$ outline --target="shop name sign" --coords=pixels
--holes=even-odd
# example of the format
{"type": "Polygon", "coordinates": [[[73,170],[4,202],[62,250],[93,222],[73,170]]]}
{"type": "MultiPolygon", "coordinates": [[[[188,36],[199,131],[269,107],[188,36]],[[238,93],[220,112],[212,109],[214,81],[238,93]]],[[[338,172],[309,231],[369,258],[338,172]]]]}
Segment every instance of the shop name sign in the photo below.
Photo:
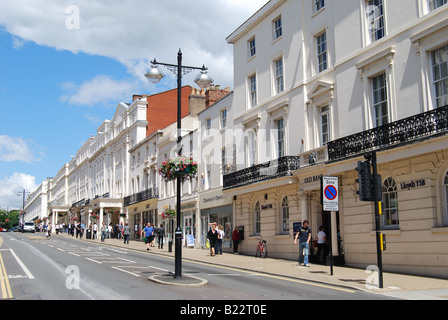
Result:
{"type": "Polygon", "coordinates": [[[409,190],[413,188],[421,187],[426,185],[425,179],[421,179],[423,180],[417,180],[409,182],[404,182],[400,184],[401,188],[401,190],[409,190]]]}
{"type": "Polygon", "coordinates": [[[205,198],[203,198],[203,203],[206,203],[211,202],[224,200],[226,198],[222,195],[216,195],[211,197],[205,198]]]}
{"type": "Polygon", "coordinates": [[[320,181],[320,179],[324,176],[322,175],[317,175],[313,176],[304,178],[303,182],[306,183],[310,183],[318,181],[320,181]]]}
{"type": "Polygon", "coordinates": [[[271,204],[265,204],[267,205],[262,205],[261,208],[263,210],[268,210],[273,208],[273,205],[271,204]]]}

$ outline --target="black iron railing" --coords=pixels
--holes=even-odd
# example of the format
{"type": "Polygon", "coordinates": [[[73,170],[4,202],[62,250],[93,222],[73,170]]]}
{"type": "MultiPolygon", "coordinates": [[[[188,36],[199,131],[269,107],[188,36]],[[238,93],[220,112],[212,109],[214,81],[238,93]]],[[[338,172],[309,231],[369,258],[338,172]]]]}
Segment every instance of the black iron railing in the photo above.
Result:
{"type": "Polygon", "coordinates": [[[292,156],[284,157],[238,171],[223,176],[223,189],[225,190],[253,184],[262,181],[272,180],[279,177],[292,176],[292,171],[300,169],[300,157],[292,156]]]}
{"type": "Polygon", "coordinates": [[[146,200],[155,199],[153,198],[158,198],[159,192],[158,188],[151,188],[135,194],[133,194],[124,198],[124,207],[126,207],[146,200]]]}
{"type": "Polygon", "coordinates": [[[329,161],[335,161],[359,155],[374,150],[395,147],[404,144],[413,142],[419,139],[446,133],[448,132],[448,106],[439,107],[439,108],[388,124],[339,139],[332,141],[328,143],[328,151],[329,161]]]}
{"type": "Polygon", "coordinates": [[[79,201],[72,204],[72,208],[85,206],[86,204],[86,200],[85,198],[80,200],[79,201]]]}

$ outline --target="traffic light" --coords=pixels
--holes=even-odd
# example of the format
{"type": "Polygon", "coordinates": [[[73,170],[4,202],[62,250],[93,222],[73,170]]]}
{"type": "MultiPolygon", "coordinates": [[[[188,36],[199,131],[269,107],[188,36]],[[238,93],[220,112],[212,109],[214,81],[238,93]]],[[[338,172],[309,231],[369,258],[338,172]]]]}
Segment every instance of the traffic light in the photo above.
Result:
{"type": "Polygon", "coordinates": [[[372,182],[371,176],[370,163],[369,161],[358,161],[358,164],[355,170],[358,171],[358,179],[356,179],[356,181],[359,185],[359,190],[356,192],[359,196],[360,201],[372,201],[373,197],[372,196],[372,186],[371,182],[372,182]]]}
{"type": "Polygon", "coordinates": [[[359,196],[360,201],[381,201],[382,197],[382,180],[381,175],[377,175],[375,180],[371,171],[371,165],[369,161],[358,161],[358,164],[355,170],[358,171],[358,178],[355,182],[359,184],[359,190],[356,192],[359,196]],[[376,182],[377,192],[376,197],[374,197],[374,185],[376,182]]]}

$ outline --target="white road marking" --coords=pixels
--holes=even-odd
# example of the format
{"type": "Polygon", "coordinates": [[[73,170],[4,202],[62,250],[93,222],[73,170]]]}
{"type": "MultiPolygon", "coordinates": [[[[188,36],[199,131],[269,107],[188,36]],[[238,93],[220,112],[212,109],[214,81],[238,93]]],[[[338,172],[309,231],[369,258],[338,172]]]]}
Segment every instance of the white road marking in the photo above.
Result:
{"type": "Polygon", "coordinates": [[[28,269],[19,258],[12,249],[10,249],[11,253],[23,270],[29,279],[34,280],[32,279],[36,279],[35,278],[28,269]]]}
{"type": "Polygon", "coordinates": [[[137,277],[140,277],[140,275],[134,273],[120,268],[114,266],[110,267],[116,270],[130,274],[137,277]]]}
{"type": "Polygon", "coordinates": [[[103,263],[90,258],[86,258],[86,259],[96,263],[98,264],[102,264],[103,263]]]}

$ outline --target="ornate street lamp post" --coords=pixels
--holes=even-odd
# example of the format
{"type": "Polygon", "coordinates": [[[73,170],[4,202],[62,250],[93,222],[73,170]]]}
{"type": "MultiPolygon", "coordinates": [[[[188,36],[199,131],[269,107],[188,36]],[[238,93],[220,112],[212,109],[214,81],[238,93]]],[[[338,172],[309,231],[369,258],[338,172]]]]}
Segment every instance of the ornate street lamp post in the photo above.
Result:
{"type": "MultiPolygon", "coordinates": [[[[196,78],[195,83],[201,88],[206,89],[213,83],[213,79],[208,75],[206,66],[200,67],[182,66],[182,53],[179,49],[178,56],[178,64],[176,65],[157,62],[155,58],[151,63],[151,66],[145,74],[146,78],[153,83],[158,83],[164,76],[164,75],[157,66],[162,65],[166,67],[172,72],[177,75],[177,152],[180,157],[182,152],[181,143],[182,138],[181,131],[181,98],[182,76],[187,74],[195,70],[202,70],[196,78]]],[[[178,279],[182,278],[182,248],[181,209],[181,195],[180,191],[181,187],[181,177],[177,177],[177,184],[177,215],[176,213],[177,226],[175,232],[175,273],[174,278],[178,279]]]]}

